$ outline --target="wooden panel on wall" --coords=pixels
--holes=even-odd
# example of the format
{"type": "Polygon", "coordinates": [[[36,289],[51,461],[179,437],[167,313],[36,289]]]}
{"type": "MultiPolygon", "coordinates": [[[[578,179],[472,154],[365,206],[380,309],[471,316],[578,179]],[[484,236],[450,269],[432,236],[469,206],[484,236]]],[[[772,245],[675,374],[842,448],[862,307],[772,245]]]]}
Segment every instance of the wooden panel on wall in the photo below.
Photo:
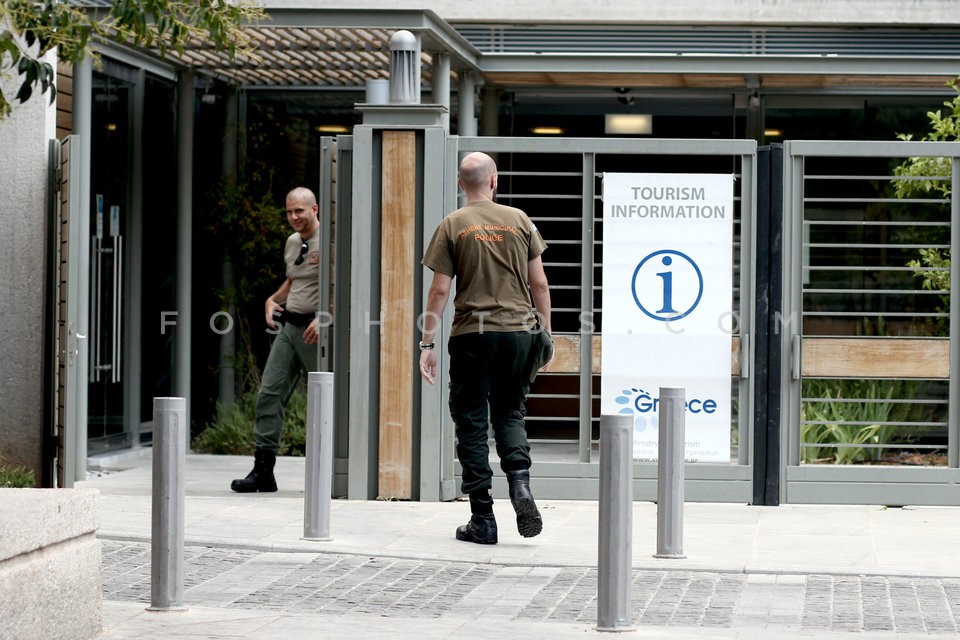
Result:
{"type": "Polygon", "coordinates": [[[855,377],[949,378],[949,340],[934,338],[917,339],[911,338],[900,339],[880,338],[805,338],[802,343],[802,375],[808,377],[855,377]]]}
{"type": "Polygon", "coordinates": [[[73,121],[73,80],[72,76],[73,70],[72,65],[59,63],[57,67],[56,85],[57,89],[57,138],[62,140],[71,133],[73,121]]]}
{"type": "MultiPolygon", "coordinates": [[[[553,335],[555,353],[554,358],[550,371],[554,373],[574,373],[579,371],[579,353],[580,335],[553,335]]],[[[599,356],[595,350],[594,357],[599,356]]]]}
{"type": "MultiPolygon", "coordinates": [[[[803,375],[809,377],[892,377],[915,378],[949,378],[949,341],[945,339],[833,338],[808,338],[803,341],[803,375]]],[[[579,353],[580,335],[557,335],[554,339],[556,353],[551,373],[579,373],[579,353]]],[[[731,375],[740,376],[740,340],[738,336],[731,336],[731,375]]],[[[593,335],[593,373],[599,374],[601,370],[601,336],[593,335]]]]}
{"type": "MultiPolygon", "coordinates": [[[[550,372],[555,373],[578,373],[580,369],[579,353],[580,335],[554,335],[555,357],[550,372]]],[[[731,336],[731,375],[740,376],[740,340],[738,336],[731,336]]],[[[601,335],[592,335],[592,371],[595,375],[600,373],[602,356],[601,349],[601,335]]]]}
{"type": "Polygon", "coordinates": [[[416,135],[414,131],[387,131],[382,133],[381,254],[381,301],[382,323],[380,358],[380,394],[378,496],[382,498],[412,499],[413,484],[413,376],[419,354],[415,344],[414,291],[414,268],[418,266],[415,254],[416,190],[416,135]]]}

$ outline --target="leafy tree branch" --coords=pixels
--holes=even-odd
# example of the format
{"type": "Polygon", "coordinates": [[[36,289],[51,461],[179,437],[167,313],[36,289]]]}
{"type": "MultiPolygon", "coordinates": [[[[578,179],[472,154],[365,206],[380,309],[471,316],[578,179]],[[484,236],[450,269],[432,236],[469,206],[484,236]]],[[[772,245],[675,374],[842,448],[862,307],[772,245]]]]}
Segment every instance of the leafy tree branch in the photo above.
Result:
{"type": "MultiPolygon", "coordinates": [[[[91,44],[96,41],[114,41],[157,51],[162,58],[172,53],[182,55],[188,45],[204,44],[231,57],[256,58],[254,45],[243,29],[244,25],[264,19],[267,14],[250,0],[119,0],[106,9],[86,9],[80,3],[54,0],[0,0],[0,75],[14,70],[20,78],[19,88],[13,100],[22,103],[30,99],[39,87],[40,94],[49,92],[51,103],[56,97],[54,69],[43,57],[54,49],[59,62],[74,64],[89,56],[97,60],[91,44]]],[[[11,99],[0,90],[0,119],[10,114],[12,108],[11,99]]]]}
{"type": "MultiPolygon", "coordinates": [[[[950,200],[952,192],[952,159],[947,157],[910,157],[894,169],[894,175],[903,179],[893,181],[897,198],[920,198],[932,196],[950,200]]],[[[912,268],[926,290],[948,292],[951,284],[950,279],[951,253],[949,249],[929,248],[919,250],[919,258],[909,261],[906,265],[912,268]]],[[[943,103],[946,109],[927,113],[931,130],[921,137],[918,141],[960,141],[960,77],[948,83],[959,94],[951,100],[943,103]]],[[[941,297],[938,311],[949,313],[949,296],[945,292],[941,297]]],[[[940,332],[949,336],[949,323],[947,318],[940,318],[938,322],[940,332]]],[[[907,141],[916,139],[912,134],[899,134],[897,138],[907,141]]]]}
{"type": "MultiPolygon", "coordinates": [[[[948,200],[951,194],[951,159],[940,157],[912,157],[894,169],[894,175],[905,179],[893,181],[898,199],[934,194],[938,194],[948,200]]],[[[947,110],[926,113],[930,123],[930,131],[917,140],[922,141],[955,141],[960,139],[960,77],[947,84],[959,93],[954,99],[943,103],[947,110]]],[[[897,134],[900,140],[909,141],[915,139],[913,134],[897,134]]]]}

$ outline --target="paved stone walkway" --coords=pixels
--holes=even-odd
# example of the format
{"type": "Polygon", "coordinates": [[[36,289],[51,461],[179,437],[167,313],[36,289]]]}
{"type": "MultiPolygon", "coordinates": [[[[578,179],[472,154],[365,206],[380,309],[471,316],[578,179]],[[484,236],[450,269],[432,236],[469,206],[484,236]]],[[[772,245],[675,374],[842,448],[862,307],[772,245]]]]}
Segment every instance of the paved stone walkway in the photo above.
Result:
{"type": "MultiPolygon", "coordinates": [[[[287,553],[191,546],[185,547],[185,604],[189,606],[299,612],[336,616],[359,614],[432,619],[449,616],[469,619],[596,623],[597,569],[572,567],[527,567],[325,553],[287,553]]],[[[633,573],[632,610],[635,625],[849,632],[867,631],[917,635],[960,633],[960,579],[919,578],[886,576],[790,575],[638,570],[633,573]]],[[[104,539],[103,544],[104,598],[109,601],[150,602],[150,546],[146,543],[104,539]]]]}

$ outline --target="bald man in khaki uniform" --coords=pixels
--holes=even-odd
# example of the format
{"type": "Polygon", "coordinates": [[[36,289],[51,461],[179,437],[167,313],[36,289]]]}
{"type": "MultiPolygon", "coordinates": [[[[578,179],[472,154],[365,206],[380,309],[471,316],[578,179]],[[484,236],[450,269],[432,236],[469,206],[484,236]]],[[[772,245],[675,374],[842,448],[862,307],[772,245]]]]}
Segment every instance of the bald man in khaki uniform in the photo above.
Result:
{"type": "Polygon", "coordinates": [[[463,470],[461,491],[470,497],[471,521],[455,530],[457,539],[483,544],[496,544],[498,535],[490,492],[492,478],[487,440],[488,424],[492,424],[501,468],[506,475],[519,533],[526,538],[540,534],[543,523],[529,487],[531,456],[524,423],[526,398],[534,365],[534,330],[550,331],[551,306],[549,289],[540,254],[547,248],[531,219],[521,210],[493,202],[498,179],[495,161],[484,153],[470,153],[461,162],[458,181],[469,202],[443,220],[435,232],[421,263],[433,271],[421,344],[420,369],[422,377],[432,385],[437,371],[434,336],[455,279],[454,318],[448,346],[450,357],[450,412],[456,426],[457,454],[463,470]]]}
{"type": "Polygon", "coordinates": [[[281,314],[282,327],[276,336],[262,374],[256,405],[254,469],[244,478],[232,481],[231,488],[235,493],[277,492],[274,469],[284,423],[285,406],[294,387],[303,373],[317,370],[319,275],[320,256],[318,206],[314,193],[309,189],[301,187],[292,190],[286,197],[287,220],[294,231],[286,240],[284,251],[286,278],[276,292],[267,298],[264,309],[266,325],[276,330],[274,314],[281,314]]]}

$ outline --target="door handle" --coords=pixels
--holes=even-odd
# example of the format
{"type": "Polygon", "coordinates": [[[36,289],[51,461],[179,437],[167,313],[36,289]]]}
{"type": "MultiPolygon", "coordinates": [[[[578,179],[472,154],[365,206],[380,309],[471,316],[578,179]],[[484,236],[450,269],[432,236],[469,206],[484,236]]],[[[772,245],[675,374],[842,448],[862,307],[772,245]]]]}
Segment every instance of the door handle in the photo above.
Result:
{"type": "Polygon", "coordinates": [[[122,345],[121,338],[122,327],[121,323],[123,275],[122,268],[122,255],[123,247],[122,236],[116,234],[114,238],[113,275],[112,343],[111,360],[111,382],[118,383],[121,379],[121,349],[122,345]]]}
{"type": "Polygon", "coordinates": [[[801,377],[801,336],[796,335],[792,337],[791,350],[791,360],[792,378],[798,381],[801,377]]]}
{"type": "MultiPolygon", "coordinates": [[[[100,380],[100,311],[102,264],[102,256],[101,239],[98,235],[94,235],[91,242],[92,248],[92,293],[91,306],[92,310],[90,331],[92,338],[92,343],[90,348],[89,369],[90,382],[96,382],[100,380]]],[[[98,199],[98,208],[101,206],[98,199]]]]}

